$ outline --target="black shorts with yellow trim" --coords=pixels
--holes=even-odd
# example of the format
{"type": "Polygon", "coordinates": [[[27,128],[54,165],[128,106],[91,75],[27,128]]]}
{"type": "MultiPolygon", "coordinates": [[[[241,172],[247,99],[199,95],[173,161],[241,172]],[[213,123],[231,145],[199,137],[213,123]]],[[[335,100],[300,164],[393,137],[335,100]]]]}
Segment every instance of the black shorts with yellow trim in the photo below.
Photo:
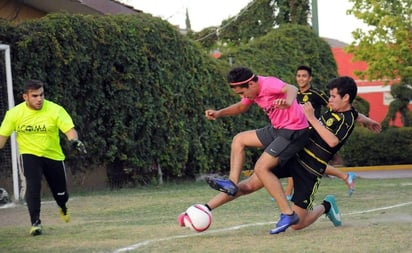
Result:
{"type": "Polygon", "coordinates": [[[298,160],[298,158],[294,157],[285,164],[281,166],[277,166],[276,168],[272,169],[272,173],[273,173],[279,178],[292,177],[294,182],[294,191],[292,199],[293,203],[301,208],[310,210],[313,209],[313,205],[315,197],[319,187],[322,176],[316,175],[308,171],[298,160]]]}

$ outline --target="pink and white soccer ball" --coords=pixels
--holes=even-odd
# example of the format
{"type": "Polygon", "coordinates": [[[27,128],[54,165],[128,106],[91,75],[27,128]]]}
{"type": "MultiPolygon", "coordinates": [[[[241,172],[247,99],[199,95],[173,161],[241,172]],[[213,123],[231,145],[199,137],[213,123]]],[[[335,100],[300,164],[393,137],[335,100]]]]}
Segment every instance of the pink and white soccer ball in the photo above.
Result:
{"type": "Polygon", "coordinates": [[[201,204],[195,204],[191,206],[186,210],[183,220],[184,224],[184,225],[194,231],[198,232],[202,232],[208,229],[211,224],[212,220],[212,215],[210,211],[209,211],[207,207],[201,204]]]}

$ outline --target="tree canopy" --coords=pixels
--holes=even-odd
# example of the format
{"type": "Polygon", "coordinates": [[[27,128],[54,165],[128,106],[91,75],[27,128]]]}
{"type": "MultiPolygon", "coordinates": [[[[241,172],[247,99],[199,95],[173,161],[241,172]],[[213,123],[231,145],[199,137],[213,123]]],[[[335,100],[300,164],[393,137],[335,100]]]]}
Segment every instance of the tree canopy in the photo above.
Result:
{"type": "Polygon", "coordinates": [[[400,78],[409,83],[412,79],[412,27],[411,23],[412,15],[412,1],[408,0],[348,0],[354,4],[352,9],[348,11],[348,14],[352,14],[370,27],[368,31],[358,29],[352,32],[355,40],[348,48],[348,52],[354,54],[354,60],[364,61],[368,63],[368,70],[357,73],[361,78],[366,78],[370,80],[377,79],[386,79],[391,80],[400,78]]]}

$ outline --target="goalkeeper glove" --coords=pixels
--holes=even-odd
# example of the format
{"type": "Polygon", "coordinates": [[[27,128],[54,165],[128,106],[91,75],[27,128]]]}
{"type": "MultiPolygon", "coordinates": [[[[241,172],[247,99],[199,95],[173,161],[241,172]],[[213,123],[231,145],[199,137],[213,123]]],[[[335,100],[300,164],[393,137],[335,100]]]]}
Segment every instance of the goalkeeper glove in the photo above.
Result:
{"type": "Polygon", "coordinates": [[[83,143],[79,140],[71,140],[70,143],[71,141],[71,146],[72,148],[77,150],[80,154],[87,154],[86,148],[85,147],[83,143]]]}

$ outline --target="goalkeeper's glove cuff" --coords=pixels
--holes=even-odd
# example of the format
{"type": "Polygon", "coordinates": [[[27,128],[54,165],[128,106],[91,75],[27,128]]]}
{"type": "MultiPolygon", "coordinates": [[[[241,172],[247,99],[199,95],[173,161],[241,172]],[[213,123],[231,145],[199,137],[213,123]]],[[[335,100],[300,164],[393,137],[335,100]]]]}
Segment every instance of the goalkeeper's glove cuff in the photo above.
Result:
{"type": "Polygon", "coordinates": [[[72,140],[70,141],[71,145],[72,148],[77,150],[79,153],[83,154],[87,154],[87,152],[83,143],[79,140],[72,140]]]}

